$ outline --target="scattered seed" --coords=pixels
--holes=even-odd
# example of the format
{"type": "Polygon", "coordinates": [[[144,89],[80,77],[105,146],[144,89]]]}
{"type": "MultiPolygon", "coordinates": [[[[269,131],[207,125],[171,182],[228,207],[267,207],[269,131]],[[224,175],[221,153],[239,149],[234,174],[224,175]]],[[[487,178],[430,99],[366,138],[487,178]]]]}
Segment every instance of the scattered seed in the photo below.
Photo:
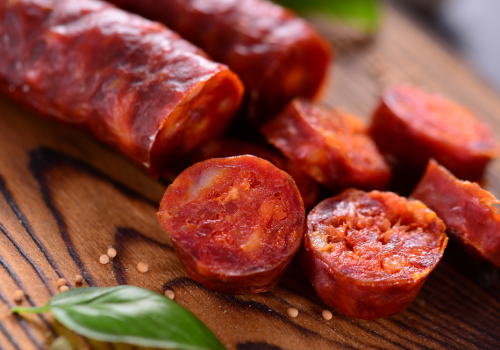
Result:
{"type": "Polygon", "coordinates": [[[114,248],[110,247],[107,252],[107,255],[111,258],[115,258],[117,254],[117,252],[114,248]]]}
{"type": "Polygon", "coordinates": [[[23,291],[19,290],[16,290],[14,293],[14,301],[17,303],[23,302],[22,301],[24,297],[24,295],[23,291]]]}
{"type": "Polygon", "coordinates": [[[57,283],[58,283],[59,288],[61,286],[67,285],[67,280],[63,278],[60,278],[57,283]]]}
{"type": "Polygon", "coordinates": [[[165,296],[169,298],[171,300],[173,300],[175,296],[175,293],[171,290],[166,290],[165,292],[165,296]]]}
{"type": "Polygon", "coordinates": [[[83,276],[81,275],[76,275],[75,278],[75,284],[82,284],[83,282],[83,276]]]}
{"type": "Polygon", "coordinates": [[[64,286],[61,286],[60,285],[59,290],[61,293],[69,290],[69,287],[66,285],[62,285],[64,286]]]}
{"type": "Polygon", "coordinates": [[[102,255],[101,255],[99,259],[100,263],[104,265],[108,263],[109,263],[109,256],[105,254],[104,254],[102,255]]]}
{"type": "Polygon", "coordinates": [[[143,262],[139,262],[137,266],[137,268],[140,272],[145,273],[149,270],[149,265],[147,263],[143,262]]]}
{"type": "Polygon", "coordinates": [[[331,320],[333,316],[332,312],[328,310],[323,310],[322,315],[322,317],[326,320],[331,320]]]}
{"type": "Polygon", "coordinates": [[[293,307],[289,308],[288,307],[287,313],[290,317],[294,318],[297,317],[299,312],[298,311],[296,308],[291,308],[293,307]]]}

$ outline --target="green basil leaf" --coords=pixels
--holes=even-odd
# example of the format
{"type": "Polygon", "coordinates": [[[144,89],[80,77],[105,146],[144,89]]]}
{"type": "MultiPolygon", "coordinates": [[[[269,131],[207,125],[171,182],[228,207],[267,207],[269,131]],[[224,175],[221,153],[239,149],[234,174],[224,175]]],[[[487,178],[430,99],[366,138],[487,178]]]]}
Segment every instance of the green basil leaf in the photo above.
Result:
{"type": "Polygon", "coordinates": [[[126,343],[146,347],[152,347],[169,349],[200,350],[221,350],[225,348],[207,326],[191,313],[180,305],[161,295],[152,291],[133,286],[121,286],[117,287],[93,288],[76,288],[54,296],[46,306],[34,309],[14,307],[13,312],[42,312],[51,311],[58,321],[68,328],[86,337],[101,341],[126,343]]]}
{"type": "Polygon", "coordinates": [[[275,0],[275,1],[300,13],[307,15],[329,15],[349,23],[368,33],[372,33],[377,30],[380,20],[380,0],[275,0]]]}

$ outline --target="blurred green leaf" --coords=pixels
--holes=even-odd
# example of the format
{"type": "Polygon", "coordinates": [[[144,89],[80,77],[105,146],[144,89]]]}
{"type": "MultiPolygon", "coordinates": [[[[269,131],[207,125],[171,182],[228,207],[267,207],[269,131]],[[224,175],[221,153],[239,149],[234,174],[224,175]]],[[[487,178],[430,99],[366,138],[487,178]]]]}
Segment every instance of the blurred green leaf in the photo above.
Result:
{"type": "Polygon", "coordinates": [[[380,10],[380,0],[275,0],[275,1],[300,13],[306,15],[316,15],[331,16],[355,26],[368,33],[372,33],[376,31],[379,25],[381,8],[380,10]]]}
{"type": "Polygon", "coordinates": [[[19,306],[12,308],[12,312],[36,313],[51,312],[60,323],[79,334],[92,339],[109,342],[117,342],[149,347],[168,349],[197,350],[222,350],[226,349],[206,325],[189,311],[173,301],[155,292],[134,286],[98,287],[72,289],[54,296],[47,305],[36,308],[25,308],[19,306]]]}

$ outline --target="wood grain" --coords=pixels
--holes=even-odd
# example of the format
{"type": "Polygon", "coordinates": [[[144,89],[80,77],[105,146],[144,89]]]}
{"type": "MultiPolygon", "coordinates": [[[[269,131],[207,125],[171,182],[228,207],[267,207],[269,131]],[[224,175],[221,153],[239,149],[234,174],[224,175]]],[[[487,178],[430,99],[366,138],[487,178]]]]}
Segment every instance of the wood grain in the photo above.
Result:
{"type": "MultiPolygon", "coordinates": [[[[120,156],[81,133],[70,128],[39,119],[4,98],[0,100],[0,349],[45,349],[61,333],[80,348],[126,349],[126,346],[97,343],[72,334],[56,323],[49,315],[22,317],[9,313],[15,291],[21,289],[27,296],[22,305],[43,305],[57,290],[57,280],[63,276],[73,287],[76,274],[85,276],[85,285],[106,286],[121,284],[134,284],[160,292],[171,288],[176,294],[176,301],[191,310],[209,326],[229,349],[248,350],[360,348],[381,349],[491,349],[500,347],[500,286],[497,269],[486,263],[475,261],[452,244],[447,250],[444,259],[430,277],[415,301],[407,310],[393,317],[374,321],[355,320],[334,312],[333,320],[325,321],[320,314],[327,306],[318,297],[295,260],[279,285],[270,292],[252,296],[232,296],[214,293],[188,278],[172,249],[170,240],[158,224],[156,213],[165,185],[149,177],[120,156]],[[119,255],[107,265],[101,265],[98,258],[110,246],[115,247],[119,255]],[[139,261],[147,262],[151,269],[144,274],[135,269],[139,261]],[[291,305],[299,310],[298,318],[289,318],[286,311],[291,305]]],[[[411,81],[452,97],[474,110],[491,125],[496,135],[500,137],[500,99],[472,73],[456,54],[393,6],[387,5],[382,30],[373,42],[358,49],[340,52],[332,74],[334,83],[326,89],[324,99],[329,104],[341,106],[367,119],[383,87],[390,82],[411,81]]],[[[500,196],[500,161],[490,167],[487,177],[487,189],[500,196]]]]}

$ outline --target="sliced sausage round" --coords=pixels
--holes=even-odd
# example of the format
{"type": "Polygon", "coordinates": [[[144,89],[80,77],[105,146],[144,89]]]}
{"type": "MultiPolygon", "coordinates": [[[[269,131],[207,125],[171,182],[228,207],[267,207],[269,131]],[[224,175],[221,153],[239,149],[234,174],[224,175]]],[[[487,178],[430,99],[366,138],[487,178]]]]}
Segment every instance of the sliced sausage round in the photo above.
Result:
{"type": "Polygon", "coordinates": [[[304,237],[304,244],[299,253],[299,261],[320,297],[327,303],[339,311],[351,317],[369,320],[389,316],[403,310],[412,302],[426,279],[441,259],[448,240],[445,231],[445,226],[436,214],[419,201],[410,201],[393,193],[374,191],[369,193],[349,188],[337,196],[323,201],[310,212],[307,218],[307,231],[304,237]]]}
{"type": "Polygon", "coordinates": [[[500,215],[494,204],[500,204],[500,201],[489,192],[481,188],[478,184],[459,180],[443,167],[433,160],[431,160],[422,179],[413,192],[412,197],[421,201],[438,214],[446,224],[448,234],[474,256],[484,258],[500,268],[500,215]]]}
{"type": "Polygon", "coordinates": [[[396,159],[401,163],[424,169],[429,159],[434,158],[461,179],[478,180],[483,174],[487,163],[498,154],[499,147],[489,127],[478,119],[473,113],[460,105],[443,97],[429,93],[410,85],[399,85],[388,88],[383,92],[379,107],[374,113],[370,128],[370,132],[382,152],[387,155],[396,159]]]}
{"type": "Polygon", "coordinates": [[[295,99],[278,115],[272,119],[262,127],[261,131],[271,143],[290,159],[297,163],[302,169],[314,179],[335,191],[351,187],[355,187],[367,190],[378,189],[385,189],[390,179],[391,170],[374,143],[368,136],[364,126],[359,119],[339,109],[334,110],[316,105],[305,99],[295,99]]]}
{"type": "Polygon", "coordinates": [[[207,160],[194,165],[182,172],[168,188],[162,200],[158,214],[160,222],[171,238],[176,252],[187,272],[192,278],[211,290],[232,294],[257,293],[267,291],[277,284],[300,246],[305,228],[305,212],[299,192],[292,178],[266,160],[247,155],[228,158],[207,160]]]}

